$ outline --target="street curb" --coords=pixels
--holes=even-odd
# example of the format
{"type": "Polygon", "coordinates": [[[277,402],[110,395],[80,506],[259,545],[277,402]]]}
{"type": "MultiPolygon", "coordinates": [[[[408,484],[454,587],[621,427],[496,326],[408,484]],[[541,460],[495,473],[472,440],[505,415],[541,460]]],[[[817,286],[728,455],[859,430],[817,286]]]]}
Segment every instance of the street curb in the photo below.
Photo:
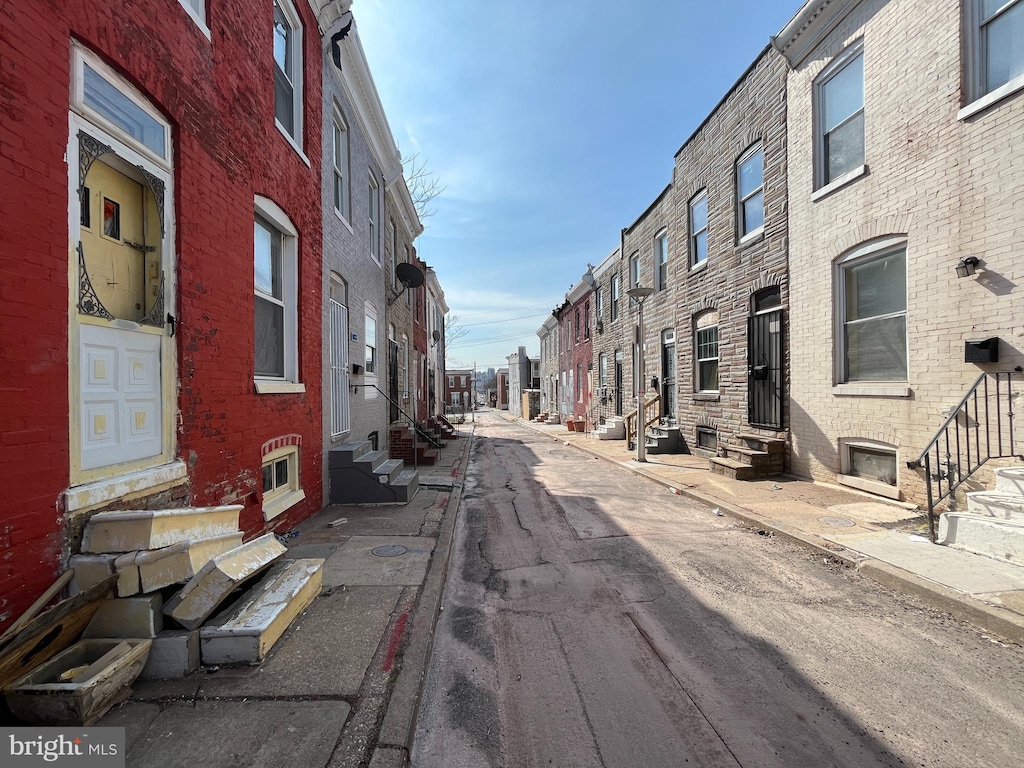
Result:
{"type": "MultiPolygon", "coordinates": [[[[781,526],[759,518],[749,511],[732,506],[717,499],[686,488],[680,488],[638,466],[633,466],[612,459],[575,442],[567,442],[582,451],[661,485],[674,493],[717,508],[752,528],[769,530],[793,543],[811,550],[823,557],[838,561],[847,567],[853,568],[874,581],[895,590],[915,596],[935,608],[942,610],[1015,643],[1024,644],[1024,618],[1012,611],[985,603],[970,596],[926,579],[887,563],[860,555],[851,555],[849,550],[842,552],[832,550],[807,533],[790,531],[781,526]]],[[[531,426],[532,431],[556,440],[559,438],[531,426]]]]}
{"type": "MultiPolygon", "coordinates": [[[[452,552],[455,528],[462,495],[462,485],[456,484],[452,489],[441,523],[434,552],[431,557],[421,593],[414,610],[400,670],[390,697],[378,736],[377,748],[404,749],[407,764],[412,748],[416,722],[428,665],[432,650],[442,598],[452,552]]],[[[476,431],[471,430],[463,447],[460,472],[463,479],[476,431]]]]}
{"type": "Polygon", "coordinates": [[[861,563],[857,568],[861,573],[884,586],[913,595],[935,608],[948,612],[1012,642],[1024,645],[1024,618],[1012,611],[967,597],[959,592],[882,561],[870,559],[861,563]]]}

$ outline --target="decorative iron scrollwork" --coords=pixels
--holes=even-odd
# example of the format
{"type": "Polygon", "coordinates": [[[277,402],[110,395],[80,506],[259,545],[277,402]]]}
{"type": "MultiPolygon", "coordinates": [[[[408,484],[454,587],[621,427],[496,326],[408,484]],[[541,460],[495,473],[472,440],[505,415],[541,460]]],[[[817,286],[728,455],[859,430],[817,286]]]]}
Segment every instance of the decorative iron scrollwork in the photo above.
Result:
{"type": "Polygon", "coordinates": [[[113,151],[112,147],[104,144],[89,134],[80,130],[78,135],[79,153],[79,196],[81,196],[89,170],[96,159],[103,155],[113,151]]]}
{"type": "Polygon", "coordinates": [[[146,182],[152,193],[157,205],[161,230],[161,237],[165,236],[166,232],[164,212],[165,186],[162,180],[148,171],[141,164],[138,168],[145,178],[146,182]]]}
{"type": "MultiPolygon", "coordinates": [[[[80,241],[77,246],[79,267],[79,297],[78,308],[81,313],[114,321],[114,316],[107,310],[97,295],[89,277],[86,266],[82,244],[80,241]]],[[[161,303],[162,301],[162,290],[161,292],[161,303]]]]}

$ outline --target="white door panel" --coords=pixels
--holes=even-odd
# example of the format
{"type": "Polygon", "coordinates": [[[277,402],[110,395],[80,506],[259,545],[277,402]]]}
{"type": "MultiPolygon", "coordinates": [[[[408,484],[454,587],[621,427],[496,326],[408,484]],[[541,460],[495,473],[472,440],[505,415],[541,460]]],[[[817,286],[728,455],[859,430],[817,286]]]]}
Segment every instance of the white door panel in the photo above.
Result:
{"type": "Polygon", "coordinates": [[[157,456],[162,450],[161,380],[160,359],[163,338],[161,334],[119,329],[115,327],[82,324],[79,333],[80,344],[82,413],[80,466],[84,470],[157,456]]]}

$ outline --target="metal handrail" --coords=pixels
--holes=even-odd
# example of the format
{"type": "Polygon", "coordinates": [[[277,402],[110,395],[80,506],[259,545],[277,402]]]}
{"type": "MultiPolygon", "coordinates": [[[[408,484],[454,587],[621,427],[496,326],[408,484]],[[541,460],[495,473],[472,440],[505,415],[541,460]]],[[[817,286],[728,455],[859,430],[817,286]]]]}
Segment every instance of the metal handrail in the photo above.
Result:
{"type": "Polygon", "coordinates": [[[1019,371],[982,373],[963,397],[916,460],[907,463],[910,469],[923,468],[925,472],[930,537],[933,543],[937,540],[935,507],[949,497],[981,467],[990,459],[1016,457],[1024,461],[1024,446],[1019,446],[1015,432],[1013,401],[1015,396],[1013,382],[1022,378],[1019,371]]]}
{"type": "Polygon", "coordinates": [[[409,421],[416,433],[425,439],[435,448],[442,448],[443,444],[420,426],[411,415],[404,411],[398,403],[390,397],[388,393],[373,384],[364,384],[360,386],[367,386],[371,387],[381,394],[392,406],[409,421]]]}

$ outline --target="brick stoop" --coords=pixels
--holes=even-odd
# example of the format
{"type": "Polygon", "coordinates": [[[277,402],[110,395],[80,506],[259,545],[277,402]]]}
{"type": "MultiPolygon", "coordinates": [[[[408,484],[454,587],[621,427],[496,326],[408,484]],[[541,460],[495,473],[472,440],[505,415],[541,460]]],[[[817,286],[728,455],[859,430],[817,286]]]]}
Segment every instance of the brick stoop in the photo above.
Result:
{"type": "MultiPolygon", "coordinates": [[[[392,427],[389,431],[389,457],[393,459],[400,459],[407,464],[414,464],[418,466],[427,466],[435,464],[440,454],[439,450],[417,436],[411,427],[392,427]]],[[[444,444],[439,435],[434,438],[443,446],[444,444]]]]}
{"type": "Polygon", "coordinates": [[[751,480],[783,474],[785,462],[785,440],[777,438],[769,438],[753,434],[738,434],[736,438],[743,441],[743,445],[723,445],[724,456],[709,458],[710,469],[713,473],[739,480],[751,480]]]}

